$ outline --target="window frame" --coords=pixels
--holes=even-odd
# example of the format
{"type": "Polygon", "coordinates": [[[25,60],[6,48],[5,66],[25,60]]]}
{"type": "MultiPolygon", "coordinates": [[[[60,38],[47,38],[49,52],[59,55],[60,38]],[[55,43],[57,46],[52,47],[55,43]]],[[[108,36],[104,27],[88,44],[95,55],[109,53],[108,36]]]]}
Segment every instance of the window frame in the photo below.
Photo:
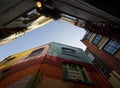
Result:
{"type": "Polygon", "coordinates": [[[92,32],[88,32],[86,36],[86,39],[89,40],[93,33],[92,32]]]}
{"type": "Polygon", "coordinates": [[[76,52],[76,50],[68,48],[62,47],[62,54],[71,56],[78,57],[79,57],[76,52]]]}
{"type": "Polygon", "coordinates": [[[102,35],[98,34],[94,37],[94,38],[92,42],[92,43],[96,45],[101,41],[102,37],[102,35]]]}
{"type": "Polygon", "coordinates": [[[34,50],[30,53],[28,57],[34,57],[39,55],[43,52],[44,48],[41,48],[34,50]],[[40,51],[39,52],[39,50],[40,50],[40,51]]]}
{"type": "Polygon", "coordinates": [[[63,69],[63,76],[62,76],[62,80],[65,80],[65,81],[78,82],[78,83],[93,84],[91,81],[86,71],[86,69],[83,66],[81,66],[79,64],[75,64],[75,63],[68,63],[68,62],[65,62],[62,64],[62,69],[63,69]],[[74,68],[77,69],[77,71],[73,70],[73,73],[74,75],[71,75],[71,72],[70,71],[71,71],[71,67],[69,65],[75,65],[77,68],[74,68]],[[79,79],[75,79],[71,77],[79,77],[79,79]],[[66,67],[65,67],[66,64],[66,67]],[[75,74],[75,73],[77,73],[75,74]],[[77,74],[77,75],[76,74],[77,74]]]}
{"type": "Polygon", "coordinates": [[[88,57],[91,62],[93,62],[95,60],[95,56],[92,54],[91,53],[87,54],[88,57]]]}
{"type": "Polygon", "coordinates": [[[1,65],[6,65],[10,63],[14,58],[17,58],[15,57],[9,57],[0,65],[3,66],[1,65]]]}
{"type": "Polygon", "coordinates": [[[120,48],[120,43],[116,41],[111,40],[108,42],[107,43],[103,48],[104,51],[112,55],[114,55],[120,48]]]}
{"type": "Polygon", "coordinates": [[[111,73],[107,71],[104,67],[104,66],[101,65],[99,68],[100,73],[106,78],[108,79],[110,76],[110,74],[108,73],[111,73]]]}

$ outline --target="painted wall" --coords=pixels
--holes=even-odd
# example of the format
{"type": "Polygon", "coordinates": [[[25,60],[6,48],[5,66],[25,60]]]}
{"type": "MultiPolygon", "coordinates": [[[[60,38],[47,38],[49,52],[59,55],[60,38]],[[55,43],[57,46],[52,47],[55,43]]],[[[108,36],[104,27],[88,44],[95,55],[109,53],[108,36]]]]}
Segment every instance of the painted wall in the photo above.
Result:
{"type": "MultiPolygon", "coordinates": [[[[45,48],[42,53],[39,54],[41,55],[34,56],[31,60],[29,56],[30,54],[30,53],[23,57],[26,57],[24,58],[19,59],[16,64],[14,62],[13,64],[3,68],[0,71],[0,88],[21,88],[81,88],[112,88],[111,86],[106,80],[96,69],[92,64],[88,63],[86,63],[87,61],[83,59],[85,59],[83,51],[82,52],[77,48],[72,47],[61,44],[55,43],[50,43],[50,47],[47,45],[40,47],[34,49],[45,48]],[[80,82],[75,82],[62,80],[63,74],[63,70],[62,66],[64,62],[73,63],[82,66],[86,71],[87,75],[89,78],[91,84],[88,84],[80,82]],[[60,52],[62,50],[58,50],[61,46],[63,47],[75,49],[80,56],[82,56],[82,58],[81,59],[67,56],[62,55],[60,52]],[[55,50],[58,55],[57,56],[51,54],[55,52],[55,50]],[[49,54],[47,54],[47,53],[49,49],[49,54]],[[82,53],[83,55],[83,56],[81,55],[82,53]],[[64,57],[66,58],[61,58],[64,57]],[[23,61],[20,61],[21,60],[23,61]],[[18,63],[19,62],[21,63],[18,63]]],[[[28,51],[24,51],[25,54],[28,51]]],[[[23,54],[22,52],[21,54],[23,54]]],[[[17,57],[16,58],[17,60],[17,57]]]]}
{"type": "Polygon", "coordinates": [[[71,60],[74,60],[83,62],[90,63],[88,59],[82,49],[73,47],[71,46],[61,44],[53,42],[51,43],[50,44],[50,49],[49,53],[50,55],[59,57],[71,60]],[[78,57],[68,55],[62,54],[62,47],[63,47],[75,50],[78,56],[78,57]]]}
{"type": "Polygon", "coordinates": [[[120,86],[120,75],[114,71],[113,70],[110,74],[110,78],[108,80],[112,85],[114,88],[119,88],[120,86]]]}
{"type": "Polygon", "coordinates": [[[23,58],[27,55],[31,53],[33,49],[29,50],[27,50],[27,51],[16,54],[10,56],[6,58],[2,61],[1,61],[0,65],[0,69],[11,66],[12,65],[19,60],[23,58]],[[10,59],[13,58],[15,59],[12,59],[9,63],[5,63],[10,59]]]}
{"type": "Polygon", "coordinates": [[[93,65],[81,62],[68,60],[61,58],[57,57],[57,59],[55,56],[51,56],[47,55],[46,57],[34,59],[32,60],[28,60],[27,62],[23,62],[15,65],[14,66],[10,66],[10,69],[4,77],[0,82],[0,88],[8,88],[17,87],[19,86],[21,88],[49,88],[78,88],[82,87],[83,88],[111,88],[111,87],[107,81],[104,78],[101,74],[99,74],[95,67],[93,65]],[[62,63],[65,62],[66,62],[78,64],[85,68],[89,78],[92,84],[93,85],[82,83],[80,83],[68,81],[62,80],[63,71],[62,68],[62,63]]]}
{"type": "Polygon", "coordinates": [[[42,54],[40,54],[39,56],[36,57],[41,57],[41,56],[45,56],[48,53],[49,45],[47,44],[28,50],[12,55],[4,59],[3,61],[1,61],[1,63],[0,63],[0,69],[8,67],[15,64],[23,62],[27,60],[25,58],[28,57],[32,52],[33,51],[39,49],[39,48],[44,48],[44,49],[43,51],[42,54]],[[8,63],[6,63],[10,58],[13,58],[11,61],[8,62],[8,63]],[[14,57],[14,58],[13,57],[14,57]]]}

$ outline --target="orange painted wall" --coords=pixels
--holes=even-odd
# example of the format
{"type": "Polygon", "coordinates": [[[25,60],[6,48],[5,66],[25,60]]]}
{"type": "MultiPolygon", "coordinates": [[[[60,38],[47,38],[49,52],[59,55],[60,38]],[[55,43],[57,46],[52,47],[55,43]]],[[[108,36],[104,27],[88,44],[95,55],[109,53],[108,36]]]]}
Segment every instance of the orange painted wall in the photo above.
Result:
{"type": "Polygon", "coordinates": [[[42,80],[40,84],[39,83],[38,88],[48,88],[49,85],[49,88],[54,88],[52,87],[59,88],[81,88],[79,87],[84,88],[111,88],[111,86],[109,84],[100,73],[99,74],[95,67],[91,64],[80,62],[72,60],[68,60],[61,58],[47,55],[47,56],[42,57],[33,59],[34,60],[28,60],[28,61],[17,64],[14,65],[9,67],[11,69],[8,72],[3,78],[0,82],[0,88],[5,88],[11,84],[15,82],[28,75],[29,75],[39,72],[42,74],[42,80]],[[64,62],[70,62],[78,64],[82,66],[86,69],[88,75],[92,83],[94,83],[94,85],[92,85],[80,83],[71,82],[62,80],[62,63],[64,62]],[[47,83],[48,82],[50,83],[47,83]]]}

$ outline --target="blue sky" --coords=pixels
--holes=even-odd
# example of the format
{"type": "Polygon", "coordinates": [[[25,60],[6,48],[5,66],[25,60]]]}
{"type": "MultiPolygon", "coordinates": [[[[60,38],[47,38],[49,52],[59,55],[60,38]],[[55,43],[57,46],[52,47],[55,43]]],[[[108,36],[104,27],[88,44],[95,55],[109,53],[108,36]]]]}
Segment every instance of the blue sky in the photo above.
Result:
{"type": "Polygon", "coordinates": [[[19,37],[15,40],[6,44],[0,46],[0,61],[1,61],[5,58],[11,55],[27,50],[32,48],[37,47],[44,44],[51,42],[56,42],[72,46],[76,47],[81,48],[84,50],[85,50],[86,46],[81,42],[80,41],[83,37],[85,33],[85,30],[79,27],[73,25],[73,24],[59,20],[50,22],[47,24],[39,28],[37,28],[37,29],[27,33],[19,37]]]}

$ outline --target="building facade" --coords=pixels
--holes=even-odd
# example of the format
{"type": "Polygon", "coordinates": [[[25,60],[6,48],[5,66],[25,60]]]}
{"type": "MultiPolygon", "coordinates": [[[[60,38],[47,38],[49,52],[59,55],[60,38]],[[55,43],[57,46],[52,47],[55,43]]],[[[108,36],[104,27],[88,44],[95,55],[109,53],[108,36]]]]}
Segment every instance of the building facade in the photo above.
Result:
{"type": "Polygon", "coordinates": [[[112,40],[106,37],[99,34],[98,34],[91,32],[87,31],[87,32],[82,41],[87,47],[86,51],[85,52],[87,56],[88,56],[90,61],[93,62],[93,63],[97,68],[104,76],[111,84],[114,88],[119,88],[120,86],[120,41],[114,40],[112,40]]]}
{"type": "Polygon", "coordinates": [[[0,64],[0,88],[81,88],[79,87],[86,88],[112,88],[112,87],[109,83],[98,71],[93,64],[91,64],[82,49],[81,49],[66,45],[53,42],[52,43],[46,44],[39,47],[35,48],[16,54],[10,56],[3,60],[0,64]]]}
{"type": "Polygon", "coordinates": [[[12,41],[16,39],[20,36],[24,35],[24,34],[36,29],[37,28],[42,26],[50,22],[51,20],[52,22],[52,19],[48,17],[42,16],[38,13],[37,14],[36,9],[33,9],[28,12],[20,16],[20,17],[13,20],[5,26],[4,27],[0,27],[0,45],[2,45],[12,41]]]}

